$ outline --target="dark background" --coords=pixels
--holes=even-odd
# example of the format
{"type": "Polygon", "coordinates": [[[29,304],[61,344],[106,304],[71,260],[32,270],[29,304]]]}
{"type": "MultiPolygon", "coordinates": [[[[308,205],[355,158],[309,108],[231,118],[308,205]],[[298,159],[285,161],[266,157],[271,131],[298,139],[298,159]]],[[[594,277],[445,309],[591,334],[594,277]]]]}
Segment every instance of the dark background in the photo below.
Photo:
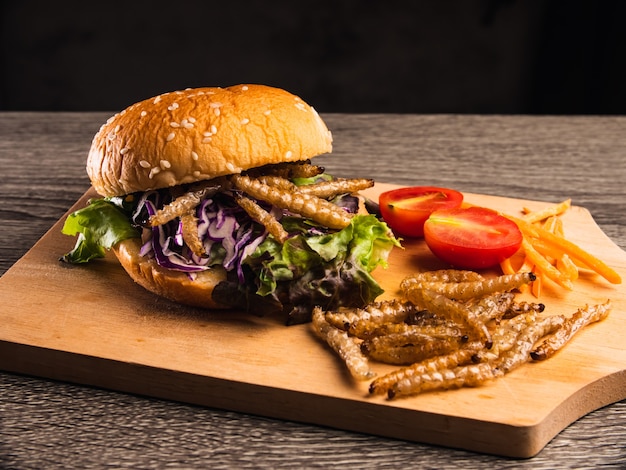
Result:
{"type": "Polygon", "coordinates": [[[322,112],[595,114],[626,114],[626,1],[541,0],[432,0],[426,1],[376,0],[286,0],[253,2],[179,1],[75,1],[1,0],[0,110],[119,110],[136,101],[170,90],[199,86],[225,86],[247,82],[280,86],[301,96],[322,112]]]}

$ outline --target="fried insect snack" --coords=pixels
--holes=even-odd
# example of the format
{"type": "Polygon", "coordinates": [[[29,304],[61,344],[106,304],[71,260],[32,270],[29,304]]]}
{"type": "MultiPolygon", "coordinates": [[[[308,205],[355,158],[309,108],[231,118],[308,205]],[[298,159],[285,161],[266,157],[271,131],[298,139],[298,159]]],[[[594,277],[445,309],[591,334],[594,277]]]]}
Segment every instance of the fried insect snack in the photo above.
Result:
{"type": "Polygon", "coordinates": [[[189,210],[189,211],[181,215],[182,235],[185,242],[196,256],[201,257],[208,256],[198,233],[198,220],[193,210],[189,210]]]}
{"type": "Polygon", "coordinates": [[[459,300],[466,300],[481,297],[499,292],[504,292],[519,288],[521,285],[528,284],[536,279],[535,273],[530,272],[521,272],[519,273],[507,274],[490,279],[456,282],[432,280],[423,280],[423,273],[419,273],[408,277],[402,281],[400,286],[405,294],[416,291],[432,291],[442,295],[448,298],[459,300]]]}
{"type": "Polygon", "coordinates": [[[416,383],[422,383],[429,382],[433,385],[438,378],[431,380],[433,375],[458,366],[470,364],[473,357],[485,346],[479,342],[469,342],[461,349],[395,370],[383,376],[377,378],[370,383],[369,390],[369,394],[380,394],[387,393],[389,397],[393,399],[394,393],[389,390],[393,390],[396,384],[403,381],[410,381],[416,383]]]}
{"type": "Polygon", "coordinates": [[[478,339],[484,343],[487,348],[490,348],[492,343],[491,334],[486,324],[477,319],[464,304],[451,299],[442,294],[428,289],[420,290],[413,288],[404,290],[404,293],[411,302],[413,302],[421,308],[443,315],[462,326],[470,337],[478,339]]]}
{"type": "Polygon", "coordinates": [[[272,186],[261,181],[245,175],[232,175],[230,178],[235,187],[257,200],[262,200],[282,209],[286,209],[331,228],[342,229],[349,225],[352,216],[344,210],[329,201],[294,190],[272,186]]]}
{"type": "Polygon", "coordinates": [[[242,195],[235,195],[235,200],[239,206],[243,208],[250,217],[257,222],[263,225],[272,236],[281,243],[284,243],[287,239],[289,235],[274,215],[264,209],[254,201],[251,199],[242,195]]]}
{"type": "Polygon", "coordinates": [[[223,178],[218,178],[206,185],[201,184],[195,185],[196,189],[192,189],[175,199],[170,203],[166,205],[149,218],[149,222],[152,227],[162,225],[190,211],[199,205],[202,200],[223,190],[226,182],[223,178]]]}
{"type": "Polygon", "coordinates": [[[512,302],[511,304],[505,313],[503,318],[511,318],[518,315],[525,313],[542,313],[545,309],[545,304],[533,302],[522,301],[520,302],[512,302]]]}
{"type": "Polygon", "coordinates": [[[342,309],[336,312],[323,312],[320,308],[315,309],[314,328],[345,362],[353,377],[363,381],[373,374],[369,360],[404,366],[373,380],[369,387],[370,394],[386,394],[389,399],[430,391],[480,385],[502,376],[533,360],[544,360],[562,348],[583,327],[606,318],[611,307],[610,300],[603,304],[581,308],[569,318],[562,315],[541,316],[545,309],[545,304],[525,301],[517,302],[513,291],[533,280],[533,273],[520,273],[485,279],[476,273],[452,270],[444,270],[425,273],[418,273],[403,280],[400,286],[407,299],[378,302],[361,309],[342,309]],[[470,297],[465,294],[468,290],[474,294],[470,297]],[[455,295],[462,296],[462,300],[455,299],[455,295]]]}
{"type": "Polygon", "coordinates": [[[328,322],[339,328],[349,332],[350,335],[363,339],[369,337],[382,325],[395,324],[403,322],[411,315],[415,314],[417,310],[414,304],[407,302],[403,302],[394,299],[390,301],[374,302],[362,308],[344,308],[337,312],[327,312],[326,317],[328,322]]]}
{"type": "Polygon", "coordinates": [[[295,178],[309,178],[317,176],[325,172],[325,168],[321,166],[311,164],[311,159],[307,160],[294,162],[284,162],[260,167],[256,169],[248,170],[248,174],[253,177],[257,177],[263,175],[269,175],[278,176],[284,179],[289,180],[295,178]]]}
{"type": "Polygon", "coordinates": [[[387,398],[393,398],[403,395],[410,395],[429,390],[444,390],[463,387],[473,387],[502,376],[529,361],[529,353],[536,341],[556,330],[565,320],[560,316],[553,316],[542,319],[523,328],[518,334],[516,340],[509,342],[513,347],[504,350],[494,359],[488,361],[475,363],[480,360],[480,356],[476,355],[471,356],[472,364],[460,363],[456,367],[444,368],[419,374],[403,374],[401,378],[386,388],[387,398]]]}
{"type": "Polygon", "coordinates": [[[318,336],[328,344],[339,356],[344,362],[353,377],[358,380],[365,380],[373,378],[375,374],[370,368],[368,358],[361,353],[359,345],[345,332],[331,326],[325,319],[325,313],[320,307],[314,307],[312,315],[312,323],[314,330],[318,336]]]}
{"type": "Polygon", "coordinates": [[[436,356],[448,353],[458,349],[468,338],[460,334],[454,335],[429,335],[416,332],[381,334],[365,340],[361,344],[361,351],[371,358],[388,364],[401,365],[415,363],[436,356]]]}
{"type": "Polygon", "coordinates": [[[530,353],[533,360],[539,361],[547,359],[552,356],[574,337],[575,334],[588,324],[600,321],[607,317],[612,307],[610,300],[603,304],[591,306],[588,305],[576,311],[569,319],[565,320],[563,328],[559,329],[556,333],[547,339],[530,353]]]}
{"type": "Polygon", "coordinates": [[[393,335],[402,335],[408,338],[413,336],[420,337],[426,336],[436,338],[459,337],[464,336],[462,329],[455,322],[445,319],[440,319],[435,317],[431,317],[428,322],[423,322],[419,324],[412,324],[408,317],[404,322],[398,323],[387,323],[380,325],[364,334],[358,337],[365,340],[372,337],[388,336],[393,335]]]}
{"type": "Polygon", "coordinates": [[[468,301],[467,306],[472,315],[479,321],[485,323],[489,322],[491,320],[499,321],[508,312],[510,312],[514,302],[515,295],[511,292],[504,292],[483,297],[473,301],[468,301]]]}
{"type": "Polygon", "coordinates": [[[340,194],[350,193],[354,193],[374,186],[374,179],[351,179],[337,178],[332,180],[315,183],[299,186],[298,188],[300,192],[326,199],[331,198],[340,194]]]}

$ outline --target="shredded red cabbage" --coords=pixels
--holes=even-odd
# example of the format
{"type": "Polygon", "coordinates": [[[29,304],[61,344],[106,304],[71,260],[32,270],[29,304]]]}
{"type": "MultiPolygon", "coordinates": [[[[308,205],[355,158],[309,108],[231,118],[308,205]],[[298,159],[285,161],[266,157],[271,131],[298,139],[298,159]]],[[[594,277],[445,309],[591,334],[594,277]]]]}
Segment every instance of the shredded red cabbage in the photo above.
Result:
{"type": "MultiPolygon", "coordinates": [[[[159,265],[166,268],[190,273],[209,269],[212,265],[221,264],[228,271],[235,270],[240,283],[245,282],[242,261],[260,245],[267,236],[266,231],[255,224],[240,207],[232,202],[228,196],[223,194],[203,200],[196,210],[200,239],[208,256],[202,257],[196,255],[185,245],[182,234],[182,225],[179,218],[165,224],[150,228],[152,236],[142,245],[141,254],[145,256],[153,255],[159,265]]],[[[139,201],[133,216],[133,222],[139,225],[157,212],[158,208],[169,202],[171,198],[165,197],[158,191],[152,191],[144,194],[139,201]]]]}

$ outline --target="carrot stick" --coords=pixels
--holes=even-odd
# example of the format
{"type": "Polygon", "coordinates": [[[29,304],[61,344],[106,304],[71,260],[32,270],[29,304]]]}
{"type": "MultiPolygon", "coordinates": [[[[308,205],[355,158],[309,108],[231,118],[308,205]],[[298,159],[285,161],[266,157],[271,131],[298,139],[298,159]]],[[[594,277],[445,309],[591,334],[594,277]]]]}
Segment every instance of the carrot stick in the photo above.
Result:
{"type": "Polygon", "coordinates": [[[515,221],[522,232],[533,237],[539,238],[548,244],[568,255],[574,261],[578,261],[597,273],[613,284],[622,284],[621,276],[600,259],[594,256],[569,240],[551,233],[539,227],[530,224],[524,220],[519,218],[509,217],[515,221]]]}

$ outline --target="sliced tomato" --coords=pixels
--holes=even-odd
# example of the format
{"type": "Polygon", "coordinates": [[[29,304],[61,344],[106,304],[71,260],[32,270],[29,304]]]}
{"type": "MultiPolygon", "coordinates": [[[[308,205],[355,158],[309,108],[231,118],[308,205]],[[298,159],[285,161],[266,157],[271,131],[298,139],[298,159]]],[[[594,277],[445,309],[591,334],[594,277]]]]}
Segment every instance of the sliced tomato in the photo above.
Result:
{"type": "Polygon", "coordinates": [[[460,207],[463,201],[463,194],[451,189],[427,186],[400,188],[382,193],[379,197],[379,205],[381,214],[384,220],[397,235],[409,237],[422,237],[424,223],[433,211],[441,209],[460,207]]]}
{"type": "Polygon", "coordinates": [[[492,210],[480,207],[470,207],[445,210],[434,211],[424,224],[424,236],[426,244],[438,258],[458,268],[475,270],[492,267],[515,254],[522,244],[522,233],[514,222],[492,210]]]}

